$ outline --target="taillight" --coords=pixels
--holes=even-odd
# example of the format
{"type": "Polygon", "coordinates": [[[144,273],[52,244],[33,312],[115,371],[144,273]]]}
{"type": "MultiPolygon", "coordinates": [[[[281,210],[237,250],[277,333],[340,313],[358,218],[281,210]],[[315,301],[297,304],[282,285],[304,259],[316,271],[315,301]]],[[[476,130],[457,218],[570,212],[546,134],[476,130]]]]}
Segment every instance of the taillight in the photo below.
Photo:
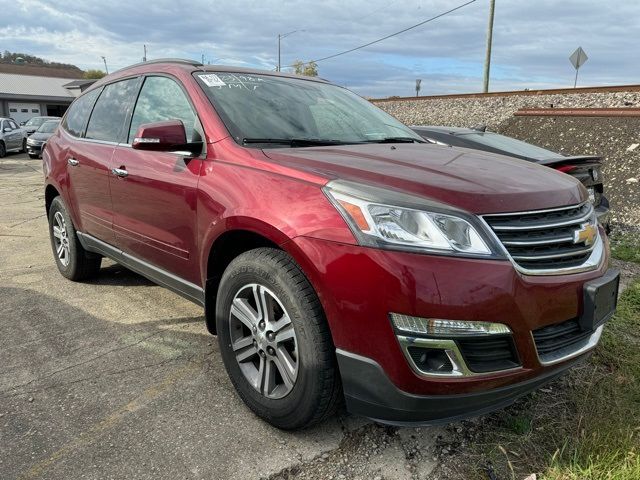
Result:
{"type": "Polygon", "coordinates": [[[568,173],[576,169],[577,167],[574,165],[562,165],[564,166],[557,167],[557,170],[562,172],[564,173],[568,173]]]}

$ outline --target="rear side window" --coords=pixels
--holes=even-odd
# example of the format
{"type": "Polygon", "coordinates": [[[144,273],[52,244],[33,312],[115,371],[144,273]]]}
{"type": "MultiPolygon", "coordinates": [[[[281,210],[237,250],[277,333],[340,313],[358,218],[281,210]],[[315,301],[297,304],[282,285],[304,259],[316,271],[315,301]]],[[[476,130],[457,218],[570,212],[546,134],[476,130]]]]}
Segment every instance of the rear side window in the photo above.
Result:
{"type": "Polygon", "coordinates": [[[119,142],[121,134],[127,118],[128,113],[138,86],[138,78],[134,78],[117,82],[106,86],[97,101],[90,118],[85,137],[91,139],[104,141],[119,142]]]}
{"type": "Polygon", "coordinates": [[[133,114],[128,141],[131,143],[139,127],[143,124],[176,119],[181,120],[185,126],[187,142],[196,141],[193,137],[196,120],[196,116],[182,88],[172,79],[165,77],[158,76],[146,78],[142,88],[133,114]]]}
{"type": "Polygon", "coordinates": [[[88,118],[95,102],[100,92],[100,89],[96,89],[76,99],[69,108],[61,127],[71,134],[77,137],[81,137],[88,118]]]}

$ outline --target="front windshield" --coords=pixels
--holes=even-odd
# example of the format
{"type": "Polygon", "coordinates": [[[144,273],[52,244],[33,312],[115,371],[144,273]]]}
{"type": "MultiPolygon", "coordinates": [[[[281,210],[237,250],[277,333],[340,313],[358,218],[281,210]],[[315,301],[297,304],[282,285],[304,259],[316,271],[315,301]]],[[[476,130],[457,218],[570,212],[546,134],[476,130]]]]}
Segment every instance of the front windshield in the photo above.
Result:
{"type": "Polygon", "coordinates": [[[44,123],[47,119],[46,118],[38,117],[33,117],[24,125],[27,126],[31,126],[38,127],[44,123]]]}
{"type": "Polygon", "coordinates": [[[564,158],[563,156],[555,152],[512,138],[490,132],[475,132],[471,133],[456,134],[459,136],[468,138],[478,143],[501,150],[508,153],[538,160],[547,160],[564,158]]]}
{"type": "Polygon", "coordinates": [[[238,143],[262,143],[257,140],[289,140],[298,139],[332,143],[353,143],[374,142],[395,139],[423,142],[421,137],[392,117],[362,98],[343,88],[321,82],[267,75],[231,73],[223,72],[209,73],[197,72],[196,77],[232,135],[238,143]]]}
{"type": "Polygon", "coordinates": [[[53,133],[57,127],[59,123],[58,121],[46,121],[38,128],[37,132],[42,133],[53,133]]]}

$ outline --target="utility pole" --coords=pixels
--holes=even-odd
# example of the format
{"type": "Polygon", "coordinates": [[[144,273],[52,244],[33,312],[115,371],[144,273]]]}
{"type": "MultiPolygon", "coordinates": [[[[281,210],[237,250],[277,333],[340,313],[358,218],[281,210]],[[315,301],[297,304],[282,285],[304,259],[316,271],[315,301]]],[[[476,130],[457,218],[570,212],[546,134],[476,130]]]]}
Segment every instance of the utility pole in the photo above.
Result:
{"type": "Polygon", "coordinates": [[[303,30],[296,30],[283,34],[278,34],[278,63],[276,71],[280,72],[281,70],[281,40],[286,37],[295,33],[305,31],[303,30]]]}
{"type": "Polygon", "coordinates": [[[488,27],[487,35],[486,54],[484,66],[484,73],[483,92],[487,94],[489,87],[490,66],[491,60],[492,41],[494,18],[495,4],[495,0],[490,0],[490,7],[488,27]]]}
{"type": "Polygon", "coordinates": [[[105,56],[101,56],[101,57],[103,60],[105,68],[105,71],[107,75],[109,74],[107,65],[106,58],[105,56]]]}
{"type": "Polygon", "coordinates": [[[144,53],[142,61],[145,62],[147,61],[147,48],[145,43],[143,46],[144,53]]]}
{"type": "Polygon", "coordinates": [[[205,63],[205,57],[204,52],[201,56],[201,65],[204,65],[205,63]]]}

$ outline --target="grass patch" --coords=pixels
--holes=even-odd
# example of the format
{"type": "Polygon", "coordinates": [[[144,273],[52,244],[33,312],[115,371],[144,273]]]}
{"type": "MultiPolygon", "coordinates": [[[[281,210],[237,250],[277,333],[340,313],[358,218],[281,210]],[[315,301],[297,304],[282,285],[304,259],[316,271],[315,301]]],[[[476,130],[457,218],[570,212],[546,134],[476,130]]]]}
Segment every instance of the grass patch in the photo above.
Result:
{"type": "Polygon", "coordinates": [[[611,253],[614,258],[625,261],[640,263],[640,235],[629,233],[623,234],[613,234],[610,239],[611,243],[611,253]]]}
{"type": "MultiPolygon", "coordinates": [[[[539,473],[544,480],[640,480],[640,280],[636,280],[623,293],[615,316],[606,327],[600,344],[591,359],[561,379],[520,401],[506,410],[487,417],[481,428],[480,436],[472,448],[472,458],[467,464],[483,465],[488,460],[497,479],[521,479],[532,473],[539,473]]],[[[488,478],[485,468],[472,472],[465,472],[464,478],[488,478]]]]}

